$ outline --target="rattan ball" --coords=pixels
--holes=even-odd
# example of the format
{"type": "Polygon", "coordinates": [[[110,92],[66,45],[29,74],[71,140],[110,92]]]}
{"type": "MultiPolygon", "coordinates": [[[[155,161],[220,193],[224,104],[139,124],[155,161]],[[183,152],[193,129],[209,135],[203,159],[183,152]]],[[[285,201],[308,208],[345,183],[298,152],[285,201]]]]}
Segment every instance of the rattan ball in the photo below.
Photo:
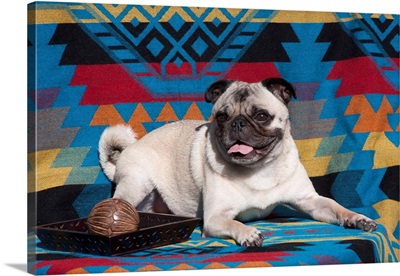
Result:
{"type": "Polygon", "coordinates": [[[106,199],[96,204],[91,211],[87,220],[88,230],[89,233],[94,234],[110,237],[135,231],[139,229],[139,215],[135,208],[131,204],[124,200],[113,198],[109,198],[111,199],[106,199]]]}

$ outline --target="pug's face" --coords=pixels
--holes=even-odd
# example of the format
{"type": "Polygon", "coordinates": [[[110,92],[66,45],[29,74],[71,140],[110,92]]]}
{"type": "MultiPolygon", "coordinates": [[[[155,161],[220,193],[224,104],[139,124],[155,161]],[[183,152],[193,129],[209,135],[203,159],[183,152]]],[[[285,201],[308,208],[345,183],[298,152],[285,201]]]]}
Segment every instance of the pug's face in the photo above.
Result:
{"type": "Polygon", "coordinates": [[[212,111],[216,142],[219,151],[226,160],[232,163],[242,165],[251,165],[274,153],[284,136],[289,115],[287,105],[292,96],[295,97],[294,87],[284,80],[275,78],[277,79],[268,79],[258,83],[249,83],[227,80],[218,81],[210,86],[205,95],[206,101],[214,104],[212,111]]]}

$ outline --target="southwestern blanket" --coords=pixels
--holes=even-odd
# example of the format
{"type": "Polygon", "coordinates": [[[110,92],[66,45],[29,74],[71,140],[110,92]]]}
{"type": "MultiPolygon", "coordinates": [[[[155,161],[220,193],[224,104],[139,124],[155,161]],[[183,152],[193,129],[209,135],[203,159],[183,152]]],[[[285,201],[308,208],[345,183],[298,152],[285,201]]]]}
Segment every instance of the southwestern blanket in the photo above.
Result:
{"type": "Polygon", "coordinates": [[[100,273],[105,272],[254,267],[385,262],[398,262],[400,233],[399,214],[399,112],[399,15],[211,8],[76,3],[36,2],[28,5],[28,152],[29,272],[36,274],[100,273]],[[211,105],[202,100],[204,91],[214,81],[225,78],[254,82],[270,77],[282,77],[295,85],[298,98],[289,104],[292,131],[302,161],[317,191],[322,195],[333,198],[346,207],[369,216],[379,223],[378,231],[370,233],[317,222],[290,209],[279,206],[269,218],[251,223],[263,232],[265,239],[262,248],[240,247],[231,240],[201,238],[201,226],[197,227],[187,242],[142,251],[118,257],[108,257],[47,250],[32,231],[36,225],[86,217],[96,203],[111,196],[112,186],[99,167],[97,146],[100,135],[107,126],[117,124],[130,124],[141,137],[150,131],[172,121],[190,119],[210,119],[211,105]]]}

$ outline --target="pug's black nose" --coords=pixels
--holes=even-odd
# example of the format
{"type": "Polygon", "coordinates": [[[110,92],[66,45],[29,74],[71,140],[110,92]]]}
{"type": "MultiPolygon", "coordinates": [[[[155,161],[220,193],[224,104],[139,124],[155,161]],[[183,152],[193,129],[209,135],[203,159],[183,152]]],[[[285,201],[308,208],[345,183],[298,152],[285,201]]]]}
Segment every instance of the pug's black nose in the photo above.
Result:
{"type": "Polygon", "coordinates": [[[231,124],[231,126],[235,132],[241,132],[243,127],[247,126],[247,121],[243,116],[239,116],[233,120],[231,124]]]}

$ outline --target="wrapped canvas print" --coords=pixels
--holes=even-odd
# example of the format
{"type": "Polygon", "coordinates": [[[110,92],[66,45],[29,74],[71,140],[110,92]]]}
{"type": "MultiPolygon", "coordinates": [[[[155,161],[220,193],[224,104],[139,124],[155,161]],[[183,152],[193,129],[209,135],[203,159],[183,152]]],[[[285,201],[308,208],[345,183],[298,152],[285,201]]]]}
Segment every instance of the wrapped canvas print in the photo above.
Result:
{"type": "MultiPolygon", "coordinates": [[[[399,261],[400,235],[399,200],[399,112],[399,14],[387,14],[240,9],[217,7],[159,6],[143,5],[46,2],[33,2],[28,8],[28,273],[44,275],[150,271],[195,270],[337,264],[389,263],[399,261]],[[227,121],[226,114],[212,114],[213,104],[227,88],[210,91],[213,83],[230,85],[238,81],[254,83],[272,79],[274,88],[290,83],[294,90],[273,90],[272,98],[290,112],[291,135],[298,150],[299,159],[318,194],[334,200],[344,207],[373,219],[377,224],[376,231],[364,231],[346,224],[321,222],[298,210],[285,205],[278,205],[267,215],[243,223],[260,231],[258,242],[241,242],[234,238],[205,235],[202,213],[191,215],[176,213],[167,201],[170,214],[140,210],[135,219],[139,224],[139,229],[107,236],[90,232],[88,218],[95,205],[113,196],[117,188],[113,180],[99,165],[99,139],[108,126],[128,125],[135,131],[138,141],[152,131],[181,120],[227,121]]],[[[233,159],[258,154],[263,150],[239,142],[227,150],[233,159]]],[[[113,222],[119,222],[125,211],[112,207],[113,222]]],[[[249,90],[240,90],[234,101],[243,102],[247,100],[249,90]]],[[[266,123],[263,116],[279,121],[277,116],[257,113],[257,120],[266,123]]],[[[239,133],[247,121],[242,121],[231,124],[239,133]]],[[[161,152],[162,145],[155,145],[148,153],[161,152]]],[[[185,145],[174,147],[174,153],[183,153],[185,145]]],[[[154,189],[152,196],[162,196],[154,189]]],[[[183,193],[176,201],[186,199],[183,193]]],[[[162,174],[157,169],[152,175],[162,174]]],[[[201,154],[190,159],[202,158],[201,154]]],[[[242,213],[234,218],[240,220],[242,213]]]]}

